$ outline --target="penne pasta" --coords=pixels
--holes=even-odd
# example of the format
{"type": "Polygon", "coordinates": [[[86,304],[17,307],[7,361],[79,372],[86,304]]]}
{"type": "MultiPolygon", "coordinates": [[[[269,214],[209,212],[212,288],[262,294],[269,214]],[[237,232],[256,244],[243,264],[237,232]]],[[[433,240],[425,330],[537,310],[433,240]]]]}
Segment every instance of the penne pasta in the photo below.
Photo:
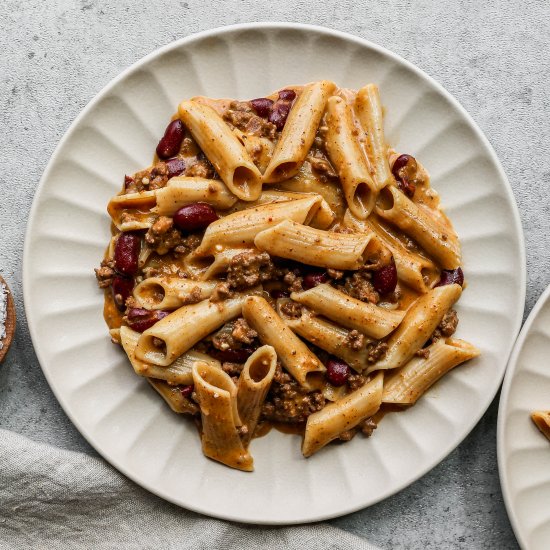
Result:
{"type": "Polygon", "coordinates": [[[335,89],[335,83],[328,81],[320,81],[305,85],[292,108],[279,140],[276,146],[271,160],[262,178],[265,183],[273,183],[289,179],[298,172],[311,147],[328,99],[335,89]]]}
{"type": "Polygon", "coordinates": [[[179,106],[178,112],[181,119],[187,127],[223,181],[232,193],[242,200],[251,201],[255,200],[260,196],[262,185],[260,172],[253,162],[243,145],[219,115],[211,107],[192,101],[183,101],[179,106]]]}
{"type": "Polygon", "coordinates": [[[366,134],[368,146],[368,150],[372,166],[374,170],[374,180],[376,184],[377,190],[394,183],[394,179],[390,169],[388,155],[388,148],[385,140],[384,131],[383,109],[381,105],[378,86],[374,84],[369,84],[358,91],[355,103],[355,109],[360,123],[366,134]]]}
{"type": "Polygon", "coordinates": [[[427,254],[435,259],[443,269],[454,269],[460,266],[461,260],[460,246],[456,235],[453,230],[444,226],[434,218],[429,215],[426,210],[419,207],[395,186],[391,186],[382,190],[376,209],[378,215],[396,226],[413,239],[425,250],[427,254]]]}
{"type": "Polygon", "coordinates": [[[156,200],[155,191],[143,191],[145,192],[118,195],[112,198],[109,202],[107,210],[117,228],[121,231],[130,231],[144,229],[148,229],[154,222],[156,216],[153,210],[156,204],[156,200]]]}
{"type": "Polygon", "coordinates": [[[440,277],[439,271],[432,261],[406,248],[401,241],[397,238],[383,225],[375,214],[371,214],[367,220],[359,220],[353,216],[349,210],[347,210],[344,219],[345,225],[357,231],[370,231],[374,232],[381,243],[392,253],[396,266],[398,277],[403,283],[420,293],[426,293],[440,277]]]}
{"type": "Polygon", "coordinates": [[[367,369],[367,373],[377,370],[393,369],[401,367],[411,359],[417,351],[421,349],[440,323],[446,313],[459,298],[463,289],[457,284],[439,286],[421,296],[410,306],[397,330],[387,339],[388,349],[383,358],[367,369]]]}
{"type": "Polygon", "coordinates": [[[536,411],[531,414],[532,420],[540,431],[550,440],[550,411],[536,411]]]}
{"type": "Polygon", "coordinates": [[[358,372],[362,372],[367,367],[367,341],[358,349],[351,349],[349,335],[350,331],[335,324],[314,315],[309,312],[303,312],[300,318],[296,319],[282,318],[293,331],[301,337],[327,352],[342,359],[351,367],[358,372]]]}
{"type": "Polygon", "coordinates": [[[217,369],[206,363],[198,362],[193,365],[193,377],[195,390],[200,405],[202,425],[201,441],[203,453],[208,457],[236,469],[247,471],[253,471],[253,459],[244,446],[237,430],[237,426],[242,426],[237,407],[237,389],[231,378],[223,370],[217,369]]]}
{"type": "Polygon", "coordinates": [[[149,383],[165,401],[169,405],[173,412],[181,414],[196,414],[198,411],[198,407],[188,399],[183,396],[179,388],[170,385],[165,381],[152,378],[146,378],[149,383]]]}
{"type": "Polygon", "coordinates": [[[277,356],[274,348],[270,346],[262,346],[255,351],[247,360],[240,375],[237,385],[237,402],[239,415],[243,425],[247,427],[247,431],[242,437],[243,444],[246,446],[252,437],[260,416],[262,405],[270,388],[276,368],[277,356]]]}
{"type": "Polygon", "coordinates": [[[404,311],[389,310],[378,306],[355,299],[327,284],[321,284],[305,291],[291,293],[291,299],[307,306],[316,312],[350,329],[355,329],[368,336],[377,339],[384,338],[397,327],[405,315],[404,311]]]}
{"type": "Polygon", "coordinates": [[[325,142],[327,151],[331,161],[337,170],[349,209],[360,219],[366,219],[374,207],[376,199],[377,187],[371,175],[368,162],[358,142],[358,131],[354,125],[351,109],[342,98],[334,96],[328,100],[326,122],[328,128],[325,142]]]}
{"type": "MultiPolygon", "coordinates": [[[[297,192],[273,190],[269,189],[262,192],[262,194],[256,203],[259,204],[264,204],[309,198],[313,195],[318,196],[322,196],[317,193],[305,192],[297,192]]],[[[309,226],[320,229],[325,229],[329,227],[334,220],[335,215],[326,200],[321,200],[319,207],[313,218],[309,221],[309,226]]]]}
{"type": "Polygon", "coordinates": [[[152,277],[144,280],[134,288],[133,295],[139,306],[145,309],[154,310],[171,310],[176,309],[184,305],[198,302],[206,299],[210,297],[216,285],[216,281],[195,281],[178,277],[152,277]]]}
{"type": "Polygon", "coordinates": [[[207,203],[215,208],[223,210],[231,208],[238,200],[237,196],[231,193],[227,187],[222,181],[196,177],[185,177],[181,176],[171,178],[166,186],[155,191],[156,197],[156,212],[160,215],[171,216],[182,207],[190,203],[201,202],[207,203]]]}
{"type": "Polygon", "coordinates": [[[148,363],[139,359],[135,355],[135,351],[141,334],[123,325],[120,329],[120,341],[136,373],[140,376],[163,380],[172,385],[189,385],[193,383],[192,376],[192,367],[194,363],[199,360],[211,364],[217,368],[221,368],[221,363],[208,355],[194,350],[190,350],[179,357],[171,364],[165,367],[160,366],[148,363]]]}
{"type": "Polygon", "coordinates": [[[167,366],[174,362],[179,356],[188,350],[199,341],[225,323],[237,317],[241,312],[244,296],[238,296],[224,301],[215,303],[207,300],[194,304],[183,306],[170,314],[145,331],[140,337],[136,351],[136,357],[144,361],[161,366],[167,366]]]}
{"type": "Polygon", "coordinates": [[[373,233],[368,234],[352,233],[340,233],[315,229],[289,220],[285,220],[277,225],[258,233],[253,242],[259,250],[266,251],[272,255],[297,261],[310,265],[341,270],[356,270],[363,266],[370,259],[372,263],[382,254],[382,248],[373,233]]]}
{"type": "Polygon", "coordinates": [[[308,378],[315,373],[324,372],[325,368],[321,362],[300,339],[296,336],[264,298],[257,296],[250,296],[245,300],[242,310],[243,315],[248,324],[257,332],[260,340],[263,344],[272,346],[275,350],[279,359],[284,367],[296,380],[303,387],[309,390],[312,386],[308,378]]]}
{"type": "Polygon", "coordinates": [[[374,415],[379,409],[381,404],[383,388],[383,374],[380,373],[370,381],[351,393],[339,400],[326,406],[308,417],[302,448],[302,452],[305,457],[309,457],[330,442],[338,437],[344,431],[352,429],[364,420],[374,415]]]}
{"type": "Polygon", "coordinates": [[[450,339],[440,339],[428,347],[426,357],[415,357],[407,362],[404,366],[392,372],[384,378],[384,389],[382,399],[383,403],[390,403],[400,405],[412,405],[438,380],[450,370],[468,360],[478,356],[480,352],[472,345],[462,340],[450,339]]]}
{"type": "Polygon", "coordinates": [[[291,201],[269,203],[245,210],[236,212],[220,219],[209,225],[205,233],[200,246],[195,250],[193,257],[207,256],[230,247],[244,247],[252,245],[257,234],[262,231],[277,224],[286,219],[308,225],[319,209],[323,199],[318,195],[313,195],[309,197],[291,201]]]}

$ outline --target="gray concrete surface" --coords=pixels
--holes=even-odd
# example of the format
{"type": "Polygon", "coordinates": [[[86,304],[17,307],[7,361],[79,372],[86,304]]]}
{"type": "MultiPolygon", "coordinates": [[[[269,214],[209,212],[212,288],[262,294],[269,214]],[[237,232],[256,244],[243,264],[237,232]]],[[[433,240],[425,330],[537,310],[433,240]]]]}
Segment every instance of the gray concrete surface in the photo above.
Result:
{"type": "MultiPolygon", "coordinates": [[[[56,144],[83,106],[111,79],[123,69],[157,47],[194,32],[232,23],[271,20],[307,22],[350,32],[380,44],[409,59],[445,86],[468,110],[492,143],[510,180],[521,214],[527,244],[528,282],[526,312],[530,310],[550,279],[550,251],[548,186],[550,182],[549,69],[550,4],[541,0],[516,0],[496,2],[457,1],[315,2],[308,0],[269,2],[264,0],[217,2],[210,0],[167,1],[39,0],[3,0],[0,4],[0,150],[4,168],[0,173],[0,272],[11,285],[16,297],[18,318],[17,337],[6,362],[0,368],[0,426],[62,447],[94,453],[60,409],[44,378],[32,347],[24,316],[21,284],[23,240],[27,217],[37,183],[56,144]]],[[[496,464],[496,427],[497,405],[495,401],[474,431],[445,461],[411,487],[377,505],[332,522],[386,548],[435,549],[509,549],[517,547],[502,501],[496,464]]]]}

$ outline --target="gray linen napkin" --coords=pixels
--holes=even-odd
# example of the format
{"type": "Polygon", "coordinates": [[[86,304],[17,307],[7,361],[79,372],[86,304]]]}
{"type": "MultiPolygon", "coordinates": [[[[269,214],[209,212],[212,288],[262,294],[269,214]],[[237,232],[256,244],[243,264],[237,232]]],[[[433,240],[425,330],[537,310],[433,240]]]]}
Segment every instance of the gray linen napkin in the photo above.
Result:
{"type": "Polygon", "coordinates": [[[172,505],[138,487],[102,460],[83,453],[69,451],[32,441],[10,431],[0,430],[0,549],[46,548],[50,550],[79,548],[110,549],[236,549],[272,549],[343,550],[353,549],[376,550],[374,546],[358,537],[326,524],[318,524],[279,528],[243,525],[212,519],[172,505]]]}

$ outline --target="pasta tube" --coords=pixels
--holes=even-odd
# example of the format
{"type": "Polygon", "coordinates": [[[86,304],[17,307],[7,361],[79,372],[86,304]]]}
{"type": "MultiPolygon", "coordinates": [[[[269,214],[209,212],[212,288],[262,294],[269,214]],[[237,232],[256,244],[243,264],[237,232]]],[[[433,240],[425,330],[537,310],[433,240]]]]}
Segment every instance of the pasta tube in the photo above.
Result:
{"type": "Polygon", "coordinates": [[[359,120],[366,134],[370,156],[371,164],[374,170],[374,180],[378,190],[393,183],[394,179],[390,169],[384,132],[383,110],[381,105],[378,86],[374,84],[368,84],[358,91],[355,103],[355,110],[359,120]]]}
{"type": "Polygon", "coordinates": [[[318,313],[348,328],[357,330],[370,337],[377,339],[385,337],[397,327],[405,315],[404,311],[388,310],[353,298],[327,284],[322,284],[305,291],[291,293],[291,299],[309,307],[318,313]]]}
{"type": "Polygon", "coordinates": [[[342,270],[356,270],[365,264],[368,260],[380,255],[381,247],[373,233],[367,234],[353,233],[340,233],[315,229],[289,220],[285,220],[277,225],[258,233],[253,241],[256,247],[273,255],[301,262],[309,265],[342,270]]]}
{"type": "Polygon", "coordinates": [[[389,186],[381,191],[376,211],[379,216],[395,225],[414,240],[432,257],[440,264],[443,269],[455,269],[460,266],[461,260],[460,246],[456,235],[453,230],[444,226],[412,201],[395,186],[389,186]]]}
{"type": "Polygon", "coordinates": [[[152,378],[147,378],[147,380],[152,387],[156,390],[175,413],[186,414],[196,414],[198,411],[198,407],[188,399],[183,396],[179,388],[170,385],[165,381],[152,378]]]}
{"type": "Polygon", "coordinates": [[[201,438],[203,454],[208,457],[236,469],[247,471],[253,471],[253,458],[244,447],[236,427],[242,425],[237,408],[237,389],[231,378],[223,370],[217,369],[206,363],[198,362],[193,365],[193,377],[195,389],[200,406],[202,423],[202,433],[201,438]]]}
{"type": "Polygon", "coordinates": [[[351,367],[358,372],[362,372],[366,368],[368,352],[367,354],[366,342],[358,349],[352,349],[349,344],[349,331],[346,329],[313,315],[309,312],[304,312],[300,318],[296,319],[282,318],[292,330],[304,339],[333,355],[342,359],[351,367]]]}
{"type": "Polygon", "coordinates": [[[262,187],[260,171],[255,165],[244,147],[237,137],[219,115],[212,108],[194,101],[183,101],[179,106],[178,112],[181,119],[187,127],[223,181],[232,193],[242,200],[251,201],[255,200],[259,197],[262,187]]]}
{"type": "Polygon", "coordinates": [[[171,364],[167,367],[163,367],[144,362],[136,357],[135,352],[140,335],[141,334],[125,326],[120,326],[120,341],[136,373],[140,376],[163,380],[172,385],[188,385],[193,383],[192,376],[192,367],[194,363],[199,360],[211,364],[217,368],[221,368],[221,364],[213,358],[203,353],[194,350],[190,350],[179,357],[171,364]]]}
{"type": "Polygon", "coordinates": [[[385,377],[382,402],[402,405],[412,405],[438,380],[453,368],[472,358],[477,357],[480,353],[474,346],[462,340],[454,339],[440,339],[427,348],[428,352],[427,357],[415,357],[409,361],[401,368],[393,371],[385,377]]]}
{"type": "Polygon", "coordinates": [[[277,356],[273,347],[269,346],[262,346],[255,351],[247,360],[240,375],[237,385],[237,397],[238,411],[243,425],[247,427],[247,431],[241,439],[246,446],[252,437],[258,421],[263,403],[271,385],[276,368],[277,356]]]}
{"type": "Polygon", "coordinates": [[[421,349],[442,320],[445,314],[459,298],[462,292],[461,286],[456,284],[437,287],[421,296],[410,306],[397,330],[387,340],[388,348],[383,358],[367,369],[367,373],[377,370],[393,369],[401,367],[411,359],[417,351],[421,349]]]}
{"type": "Polygon", "coordinates": [[[326,121],[328,129],[325,142],[327,151],[332,164],[337,169],[348,206],[355,216],[361,219],[366,219],[374,207],[376,198],[377,187],[372,178],[367,160],[358,142],[357,130],[354,126],[351,109],[342,98],[334,96],[328,100],[326,121]]]}
{"type": "Polygon", "coordinates": [[[291,110],[270,162],[266,169],[263,179],[264,183],[274,183],[288,179],[298,172],[308,153],[313,143],[319,123],[324,112],[327,100],[335,89],[335,83],[328,81],[320,81],[306,85],[301,92],[291,110]]]}
{"type": "Polygon", "coordinates": [[[302,448],[302,452],[305,457],[309,457],[345,431],[353,428],[366,419],[374,415],[380,409],[383,389],[383,374],[379,373],[374,379],[336,402],[328,404],[322,409],[312,414],[308,418],[302,448]]]}
{"type": "Polygon", "coordinates": [[[130,231],[150,228],[154,222],[156,216],[153,210],[156,203],[155,191],[146,191],[139,193],[133,193],[118,195],[112,198],[109,202],[107,210],[115,225],[121,231],[130,231]]]}
{"type": "Polygon", "coordinates": [[[550,440],[550,411],[536,411],[532,413],[531,417],[533,421],[539,430],[550,440]]]}
{"type": "Polygon", "coordinates": [[[312,195],[309,197],[291,201],[269,203],[233,213],[222,218],[210,224],[206,230],[200,246],[195,250],[193,256],[198,257],[211,255],[226,248],[250,246],[259,232],[275,225],[286,219],[290,219],[299,223],[309,224],[319,209],[323,199],[318,195],[312,195]]]}
{"type": "Polygon", "coordinates": [[[152,277],[144,280],[135,287],[133,293],[134,298],[140,307],[151,310],[168,310],[175,309],[187,304],[194,303],[204,300],[210,297],[216,285],[216,281],[195,281],[178,277],[152,277]]]}
{"type": "Polygon", "coordinates": [[[145,331],[140,337],[136,351],[137,358],[147,362],[161,366],[167,366],[174,362],[180,355],[188,350],[199,341],[225,323],[240,315],[244,299],[243,295],[216,303],[207,300],[191,305],[182,306],[145,331]]]}
{"type": "Polygon", "coordinates": [[[156,190],[156,210],[159,215],[171,216],[182,207],[188,204],[198,202],[203,202],[222,210],[230,208],[236,203],[238,199],[235,195],[231,193],[227,187],[222,181],[196,177],[185,177],[181,176],[170,179],[166,187],[156,190]]]}
{"type": "Polygon", "coordinates": [[[242,313],[246,321],[258,334],[260,340],[263,344],[273,346],[281,363],[285,368],[298,382],[301,386],[307,389],[313,389],[307,375],[326,371],[324,366],[308,347],[294,334],[264,298],[257,296],[249,296],[245,301],[242,309],[242,313]]]}

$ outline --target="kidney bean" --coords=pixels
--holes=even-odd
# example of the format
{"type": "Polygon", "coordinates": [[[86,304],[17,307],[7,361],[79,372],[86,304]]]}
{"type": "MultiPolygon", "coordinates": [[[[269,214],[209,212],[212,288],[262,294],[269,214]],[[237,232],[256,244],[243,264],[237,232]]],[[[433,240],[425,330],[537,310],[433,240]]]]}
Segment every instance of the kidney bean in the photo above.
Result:
{"type": "Polygon", "coordinates": [[[184,126],[181,120],[177,119],[169,123],[162,138],[160,140],[155,151],[160,159],[167,159],[174,156],[179,152],[184,135],[184,126]]]}
{"type": "Polygon", "coordinates": [[[334,358],[327,361],[326,366],[327,370],[326,373],[326,377],[330,384],[334,386],[341,386],[345,384],[348,378],[351,373],[351,369],[347,363],[339,359],[334,358]]]}
{"type": "Polygon", "coordinates": [[[180,229],[187,232],[191,232],[197,230],[204,229],[213,222],[219,219],[214,209],[209,204],[199,202],[184,206],[177,211],[173,217],[174,224],[180,229]]]}
{"type": "Polygon", "coordinates": [[[244,363],[252,353],[254,353],[255,349],[247,347],[244,347],[239,349],[235,349],[231,348],[226,350],[221,350],[213,349],[208,353],[220,361],[225,362],[240,363],[244,363]]]}
{"type": "Polygon", "coordinates": [[[143,332],[168,315],[168,312],[160,310],[148,310],[140,308],[132,308],[128,311],[127,318],[128,325],[134,330],[138,332],[143,332]]]}
{"type": "Polygon", "coordinates": [[[310,289],[320,284],[327,282],[329,279],[327,272],[313,272],[305,275],[303,278],[302,286],[306,289],[310,289]]]}
{"type": "Polygon", "coordinates": [[[397,283],[397,272],[395,263],[392,258],[391,263],[373,272],[372,282],[375,289],[379,294],[386,294],[395,290],[397,283]]]}
{"type": "Polygon", "coordinates": [[[138,261],[141,248],[141,238],[138,234],[130,232],[124,232],[126,233],[121,233],[116,242],[114,254],[115,268],[120,274],[127,275],[134,275],[138,269],[138,261]]]}
{"type": "Polygon", "coordinates": [[[296,97],[296,93],[294,90],[286,89],[285,90],[281,90],[278,94],[279,99],[287,101],[293,101],[296,97]]]}
{"type": "Polygon", "coordinates": [[[414,195],[417,186],[413,182],[416,176],[417,168],[417,163],[415,158],[407,154],[402,154],[395,161],[392,168],[392,172],[398,183],[399,189],[411,199],[414,195]]]}
{"type": "Polygon", "coordinates": [[[269,117],[269,121],[275,125],[278,130],[282,130],[286,122],[289,113],[291,108],[291,103],[284,101],[278,101],[274,104],[269,117]]]}
{"type": "Polygon", "coordinates": [[[124,184],[125,189],[134,184],[135,182],[134,178],[127,175],[125,175],[124,184]]]}
{"type": "Polygon", "coordinates": [[[185,160],[178,158],[173,158],[166,161],[166,165],[168,170],[168,177],[170,178],[181,175],[185,171],[186,167],[185,160]]]}
{"type": "Polygon", "coordinates": [[[195,385],[191,384],[190,385],[186,385],[180,386],[180,391],[182,396],[189,399],[194,390],[194,386],[195,385]]]}
{"type": "Polygon", "coordinates": [[[271,99],[265,98],[258,98],[250,101],[250,103],[257,115],[263,118],[267,118],[270,115],[272,107],[274,103],[271,99]]]}
{"type": "Polygon", "coordinates": [[[462,270],[459,266],[456,270],[442,270],[440,280],[435,286],[436,287],[448,285],[453,284],[458,284],[463,287],[464,279],[464,275],[462,270]]]}
{"type": "Polygon", "coordinates": [[[134,282],[133,278],[129,278],[118,275],[114,275],[111,285],[113,298],[116,305],[119,310],[124,311],[126,306],[125,305],[126,300],[131,294],[134,286],[134,282]]]}

